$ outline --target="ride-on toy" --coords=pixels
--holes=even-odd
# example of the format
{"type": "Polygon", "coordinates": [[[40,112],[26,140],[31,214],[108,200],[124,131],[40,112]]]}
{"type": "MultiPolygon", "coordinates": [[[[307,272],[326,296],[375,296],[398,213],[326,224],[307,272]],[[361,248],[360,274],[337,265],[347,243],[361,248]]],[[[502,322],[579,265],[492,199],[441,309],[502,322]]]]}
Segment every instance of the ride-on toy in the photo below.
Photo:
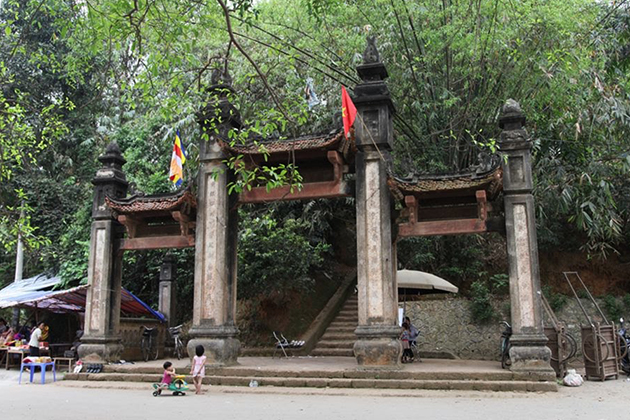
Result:
{"type": "Polygon", "coordinates": [[[177,396],[181,395],[185,395],[185,392],[189,390],[188,385],[184,379],[186,375],[176,375],[171,383],[166,387],[161,387],[160,384],[153,384],[154,391],[153,392],[153,396],[157,397],[161,394],[163,390],[172,391],[172,395],[177,396]]]}

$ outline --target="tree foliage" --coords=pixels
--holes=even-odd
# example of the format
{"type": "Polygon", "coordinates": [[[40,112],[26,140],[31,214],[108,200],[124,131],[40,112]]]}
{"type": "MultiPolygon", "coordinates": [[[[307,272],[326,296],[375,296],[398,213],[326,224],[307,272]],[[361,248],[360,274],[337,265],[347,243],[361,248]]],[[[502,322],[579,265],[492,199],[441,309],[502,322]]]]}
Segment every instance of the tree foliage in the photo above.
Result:
{"type": "Polygon", "coordinates": [[[306,234],[310,225],[304,220],[288,219],[280,222],[267,215],[260,218],[256,217],[246,220],[239,236],[239,278],[238,291],[239,297],[266,300],[279,304],[284,302],[297,292],[310,292],[314,283],[311,270],[322,267],[323,255],[330,247],[323,242],[310,243],[306,234]]]}
{"type": "MultiPolygon", "coordinates": [[[[627,245],[629,232],[628,137],[630,125],[627,69],[629,36],[626,1],[612,3],[574,0],[500,2],[495,0],[464,1],[460,0],[426,1],[374,0],[370,2],[329,0],[195,1],[114,0],[75,2],[68,0],[5,0],[0,7],[0,137],[0,239],[7,248],[1,258],[2,273],[10,263],[18,231],[29,240],[30,270],[61,269],[68,282],[84,276],[92,177],[96,169],[96,158],[110,140],[119,142],[128,162],[124,169],[134,188],[151,194],[172,189],[166,178],[173,133],[179,128],[190,155],[187,177],[193,185],[198,161],[196,143],[209,132],[199,132],[195,112],[209,100],[207,89],[213,69],[228,67],[236,94],[230,99],[240,112],[245,127],[231,133],[231,140],[278,138],[331,130],[340,105],[339,85],[354,86],[359,81],[354,68],[360,63],[366,35],[377,35],[380,53],[390,75],[388,83],[396,106],[394,160],[398,174],[462,170],[476,163],[478,153],[494,145],[499,132],[496,121],[499,108],[507,98],[517,99],[525,110],[534,144],[538,231],[543,247],[580,247],[595,255],[606,255],[627,245]],[[304,93],[308,77],[321,102],[309,108],[304,93]]],[[[473,278],[469,255],[450,260],[441,239],[402,251],[405,261],[453,270],[462,278],[473,278]]],[[[271,187],[290,182],[299,188],[300,179],[289,162],[284,168],[248,170],[238,158],[227,163],[241,175],[231,187],[235,192],[259,182],[271,187]]],[[[299,254],[310,241],[299,241],[310,229],[301,222],[284,222],[258,216],[244,222],[243,238],[272,228],[288,236],[299,254]]],[[[256,255],[252,249],[241,265],[255,264],[256,255]]],[[[286,213],[309,209],[287,206],[286,213]]]]}

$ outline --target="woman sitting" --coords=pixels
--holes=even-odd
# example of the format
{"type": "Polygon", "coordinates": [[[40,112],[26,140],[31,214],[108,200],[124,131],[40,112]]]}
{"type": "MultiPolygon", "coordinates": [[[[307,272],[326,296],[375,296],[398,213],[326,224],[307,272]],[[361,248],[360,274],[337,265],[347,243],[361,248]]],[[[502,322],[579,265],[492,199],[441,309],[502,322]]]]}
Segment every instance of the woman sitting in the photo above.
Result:
{"type": "Polygon", "coordinates": [[[8,346],[12,344],[15,340],[14,335],[15,337],[15,333],[13,329],[9,328],[1,335],[0,336],[0,346],[8,346]]]}

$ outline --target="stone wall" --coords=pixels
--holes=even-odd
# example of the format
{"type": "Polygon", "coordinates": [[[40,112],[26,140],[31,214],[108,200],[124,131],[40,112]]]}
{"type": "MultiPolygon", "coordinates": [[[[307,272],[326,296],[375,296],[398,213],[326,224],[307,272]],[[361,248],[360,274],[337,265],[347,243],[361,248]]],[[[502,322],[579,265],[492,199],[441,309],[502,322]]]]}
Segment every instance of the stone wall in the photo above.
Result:
{"type": "Polygon", "coordinates": [[[150,328],[158,328],[157,342],[160,356],[162,357],[164,348],[166,336],[168,335],[166,331],[166,324],[161,323],[156,320],[147,319],[125,318],[120,319],[120,334],[122,339],[123,351],[120,359],[128,361],[135,361],[142,360],[142,356],[141,345],[143,326],[150,328]]]}
{"type": "MultiPolygon", "coordinates": [[[[420,352],[437,353],[447,352],[458,358],[484,360],[498,360],[501,331],[498,321],[481,325],[473,322],[471,315],[469,299],[448,297],[444,298],[423,299],[419,301],[400,304],[400,307],[406,306],[406,314],[420,331],[420,336],[417,342],[420,352]]],[[[495,310],[500,310],[503,303],[508,301],[495,301],[495,310]]]]}
{"type": "MultiPolygon", "coordinates": [[[[509,322],[509,297],[494,298],[493,303],[497,315],[496,319],[486,324],[478,324],[473,322],[470,309],[470,300],[466,298],[445,296],[447,297],[435,296],[437,297],[427,297],[420,301],[401,303],[400,307],[406,306],[406,314],[411,318],[412,322],[420,331],[418,345],[420,352],[433,353],[450,353],[456,357],[463,359],[492,360],[499,360],[499,351],[502,328],[498,323],[504,319],[509,322]]],[[[570,298],[567,304],[555,315],[558,319],[566,324],[569,332],[577,342],[579,355],[581,351],[581,338],[580,327],[588,325],[585,316],[574,298],[570,298]]],[[[593,321],[601,321],[596,308],[589,302],[582,298],[582,302],[593,321]]],[[[545,326],[552,326],[545,313],[545,326]]],[[[619,320],[614,320],[617,326],[619,320]]],[[[599,300],[598,304],[603,309],[599,300]]]]}

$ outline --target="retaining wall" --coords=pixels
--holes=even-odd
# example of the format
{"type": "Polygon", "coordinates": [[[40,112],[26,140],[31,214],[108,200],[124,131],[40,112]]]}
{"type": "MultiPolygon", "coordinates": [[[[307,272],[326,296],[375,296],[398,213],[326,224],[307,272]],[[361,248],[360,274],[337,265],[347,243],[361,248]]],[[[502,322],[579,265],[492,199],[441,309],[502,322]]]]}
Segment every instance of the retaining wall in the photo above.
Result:
{"type": "MultiPolygon", "coordinates": [[[[412,322],[420,331],[418,342],[419,350],[427,352],[448,352],[461,359],[494,360],[500,360],[499,349],[502,329],[498,321],[505,320],[510,321],[509,297],[499,297],[493,299],[493,305],[497,314],[495,319],[485,324],[480,324],[473,321],[470,309],[470,300],[466,298],[454,297],[425,297],[421,301],[401,303],[400,307],[406,306],[406,314],[411,318],[412,322]]],[[[574,297],[556,315],[558,319],[566,324],[569,332],[576,340],[580,347],[580,325],[588,325],[584,316],[574,297]]],[[[601,321],[601,317],[594,315],[598,312],[590,303],[583,300],[583,304],[594,321],[601,321]]],[[[551,325],[545,315],[545,326],[551,325]]],[[[614,320],[617,326],[618,320],[614,320]]]]}

